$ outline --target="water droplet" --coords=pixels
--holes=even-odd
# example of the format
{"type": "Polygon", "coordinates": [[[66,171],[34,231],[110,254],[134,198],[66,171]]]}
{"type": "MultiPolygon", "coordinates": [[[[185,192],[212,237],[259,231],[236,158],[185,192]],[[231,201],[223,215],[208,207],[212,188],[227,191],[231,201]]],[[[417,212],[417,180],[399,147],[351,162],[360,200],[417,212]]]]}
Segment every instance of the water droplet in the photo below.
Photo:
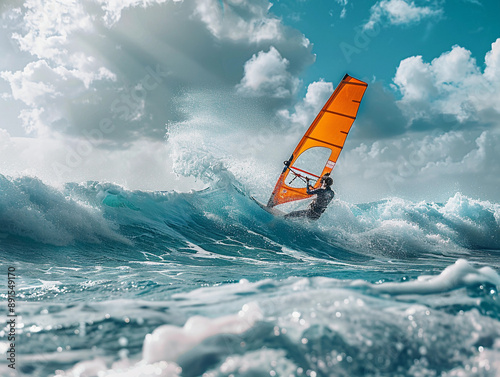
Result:
{"type": "Polygon", "coordinates": [[[125,337],[120,337],[118,341],[119,345],[123,347],[127,346],[128,344],[128,339],[125,337]]]}

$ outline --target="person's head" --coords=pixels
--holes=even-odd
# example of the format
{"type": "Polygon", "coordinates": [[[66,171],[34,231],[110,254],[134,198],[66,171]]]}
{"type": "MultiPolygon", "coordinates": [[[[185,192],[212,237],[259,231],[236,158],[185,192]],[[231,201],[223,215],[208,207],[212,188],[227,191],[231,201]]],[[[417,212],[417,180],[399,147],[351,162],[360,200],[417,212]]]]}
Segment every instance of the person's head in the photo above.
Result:
{"type": "Polygon", "coordinates": [[[321,178],[321,182],[325,187],[329,187],[332,186],[333,182],[333,179],[328,175],[330,174],[326,174],[321,178]]]}

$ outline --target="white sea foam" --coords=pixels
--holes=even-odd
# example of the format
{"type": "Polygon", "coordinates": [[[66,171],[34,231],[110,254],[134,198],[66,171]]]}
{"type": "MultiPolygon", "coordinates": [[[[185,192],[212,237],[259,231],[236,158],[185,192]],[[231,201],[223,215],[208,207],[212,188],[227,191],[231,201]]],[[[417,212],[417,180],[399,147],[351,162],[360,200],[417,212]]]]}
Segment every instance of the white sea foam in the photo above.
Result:
{"type": "Polygon", "coordinates": [[[143,361],[147,363],[152,363],[160,361],[176,361],[178,357],[205,339],[211,336],[224,333],[233,334],[240,334],[252,327],[255,322],[263,317],[259,309],[256,304],[245,304],[237,315],[230,315],[213,319],[197,316],[191,317],[182,328],[169,325],[162,326],[156,329],[153,333],[146,336],[143,349],[143,361]]]}
{"type": "Polygon", "coordinates": [[[371,284],[361,281],[353,282],[352,286],[366,286],[376,291],[397,295],[408,294],[422,295],[448,292],[457,289],[483,283],[488,283],[500,289],[500,277],[496,271],[489,267],[475,268],[464,259],[459,259],[453,265],[449,266],[440,274],[436,276],[420,276],[417,280],[413,281],[397,283],[393,282],[389,282],[380,284],[371,284]]]}

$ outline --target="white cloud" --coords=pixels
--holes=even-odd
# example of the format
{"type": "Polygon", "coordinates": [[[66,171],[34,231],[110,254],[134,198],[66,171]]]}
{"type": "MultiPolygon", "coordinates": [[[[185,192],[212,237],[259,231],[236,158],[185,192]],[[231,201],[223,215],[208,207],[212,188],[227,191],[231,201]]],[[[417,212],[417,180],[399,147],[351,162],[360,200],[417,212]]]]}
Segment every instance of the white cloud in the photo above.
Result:
{"type": "Polygon", "coordinates": [[[50,125],[56,122],[67,122],[64,104],[68,98],[79,98],[88,90],[91,83],[97,80],[116,80],[115,75],[101,66],[94,71],[88,66],[86,71],[82,66],[71,69],[61,66],[51,64],[45,60],[39,60],[28,63],[21,72],[21,70],[13,72],[7,71],[0,72],[0,76],[10,84],[13,98],[23,102],[29,107],[21,111],[20,116],[27,132],[41,134],[50,133],[50,125]]]}
{"type": "Polygon", "coordinates": [[[420,22],[422,19],[427,18],[440,16],[442,13],[442,9],[425,6],[418,6],[412,1],[410,2],[406,0],[382,0],[373,5],[371,9],[370,20],[364,25],[365,29],[372,29],[377,24],[381,22],[387,22],[392,25],[406,25],[420,22]]]}
{"type": "Polygon", "coordinates": [[[304,99],[295,105],[293,114],[288,110],[280,110],[279,115],[285,123],[289,124],[293,127],[297,126],[303,128],[308,126],[326,102],[333,92],[333,84],[330,82],[326,82],[323,80],[322,80],[309,84],[304,99]]]}
{"type": "Polygon", "coordinates": [[[196,5],[195,14],[205,23],[207,27],[214,36],[220,39],[227,39],[237,41],[244,41],[255,43],[266,41],[276,41],[282,39],[285,35],[285,29],[280,20],[268,12],[272,5],[269,1],[265,0],[242,1],[240,0],[229,0],[222,3],[217,0],[197,0],[196,5]]]}
{"type": "Polygon", "coordinates": [[[35,105],[40,97],[48,95],[53,97],[59,95],[56,91],[53,81],[58,75],[49,67],[45,61],[41,60],[37,62],[30,63],[25,67],[23,71],[11,72],[1,72],[1,77],[8,81],[11,86],[13,98],[22,101],[28,105],[35,105]]]}
{"type": "Polygon", "coordinates": [[[424,63],[421,56],[417,56],[415,57],[407,58],[401,62],[395,76],[394,81],[399,88],[404,97],[408,100],[420,101],[421,100],[427,100],[430,95],[434,93],[434,88],[432,80],[432,76],[430,72],[430,68],[428,64],[424,63]]]}
{"type": "Polygon", "coordinates": [[[457,192],[461,192],[470,197],[480,197],[486,199],[497,200],[497,189],[500,184],[500,166],[497,162],[500,157],[500,130],[476,131],[463,130],[440,133],[410,133],[405,136],[395,139],[382,140],[370,143],[364,143],[353,149],[344,151],[335,170],[336,181],[340,195],[347,200],[363,202],[394,196],[426,200],[444,200],[457,192]]]}
{"type": "Polygon", "coordinates": [[[63,66],[59,66],[52,68],[46,60],[38,60],[27,64],[22,71],[11,72],[7,71],[0,72],[0,76],[10,83],[13,97],[24,102],[28,105],[39,105],[41,98],[48,97],[49,101],[64,94],[58,90],[64,86],[71,87],[71,91],[88,89],[90,85],[93,81],[106,79],[111,80],[115,80],[116,76],[108,70],[101,67],[94,71],[89,68],[88,75],[82,65],[74,69],[70,70],[63,66]]]}
{"type": "Polygon", "coordinates": [[[165,123],[186,120],[191,112],[179,107],[179,97],[210,88],[211,92],[227,93],[241,81],[241,70],[250,55],[268,50],[267,78],[260,80],[254,71],[241,83],[248,91],[243,90],[238,93],[257,95],[264,92],[276,100],[261,104],[262,111],[272,114],[289,100],[298,82],[296,76],[314,59],[309,42],[299,31],[283,25],[280,20],[269,12],[271,4],[267,1],[209,1],[183,2],[172,0],[133,0],[119,1],[91,0],[62,2],[55,0],[26,0],[23,7],[9,10],[5,18],[9,23],[3,30],[11,35],[18,46],[25,54],[7,69],[0,66],[1,76],[10,86],[11,94],[3,93],[2,98],[21,101],[26,107],[18,112],[26,130],[37,134],[53,132],[75,136],[86,130],[92,130],[103,118],[112,118],[118,131],[105,136],[109,139],[125,141],[142,137],[163,138],[165,123]],[[143,80],[149,77],[150,90],[143,90],[146,86],[143,80]],[[128,14],[127,23],[123,21],[124,11],[128,14]],[[157,71],[152,82],[151,71],[157,71]],[[276,77],[268,76],[278,72],[276,77]]]}
{"type": "Polygon", "coordinates": [[[115,81],[117,76],[105,67],[106,62],[98,59],[81,48],[84,44],[82,38],[96,32],[93,17],[87,13],[82,2],[73,0],[65,2],[56,1],[26,0],[23,5],[22,11],[17,8],[9,11],[14,31],[11,35],[13,41],[17,42],[20,50],[29,53],[34,59],[17,71],[5,70],[0,73],[1,77],[9,83],[13,98],[22,102],[28,106],[20,112],[19,116],[27,131],[40,134],[50,132],[52,123],[57,122],[59,130],[65,127],[61,124],[68,122],[66,102],[70,99],[80,99],[95,81],[115,81]]]}
{"type": "Polygon", "coordinates": [[[244,76],[236,88],[239,93],[250,96],[267,96],[277,98],[290,98],[296,91],[299,80],[288,72],[289,61],[285,58],[283,58],[277,49],[271,46],[268,52],[261,51],[253,56],[244,64],[244,76]]]}
{"type": "MultiPolygon", "coordinates": [[[[164,3],[169,0],[96,0],[96,2],[100,4],[102,9],[105,11],[104,19],[107,25],[111,26],[120,20],[123,10],[134,7],[141,6],[144,8],[156,4],[160,4],[164,3]]],[[[174,2],[181,2],[184,0],[171,0],[174,2]]]]}
{"type": "Polygon", "coordinates": [[[402,95],[399,105],[411,121],[422,119],[430,120],[437,115],[449,116],[465,124],[466,121],[481,121],[484,125],[494,121],[494,114],[500,113],[500,103],[495,95],[500,89],[500,82],[498,78],[500,74],[500,39],[498,39],[487,54],[485,60],[486,67],[483,74],[469,51],[459,46],[454,46],[451,51],[446,52],[429,63],[424,62],[421,56],[414,56],[401,61],[394,78],[395,87],[402,95]]]}
{"type": "Polygon", "coordinates": [[[443,53],[439,58],[435,59],[432,63],[434,73],[439,83],[459,83],[466,77],[480,73],[479,72],[475,59],[471,57],[471,52],[459,46],[454,46],[451,51],[443,53]]]}
{"type": "Polygon", "coordinates": [[[492,49],[486,54],[485,61],[486,67],[484,73],[485,78],[493,82],[499,83],[500,79],[500,37],[492,45],[492,49]]]}
{"type": "Polygon", "coordinates": [[[68,45],[68,37],[72,34],[78,31],[88,33],[94,31],[92,19],[86,12],[81,2],[76,0],[71,0],[63,2],[55,0],[26,0],[23,5],[24,11],[24,15],[17,12],[12,12],[12,17],[22,16],[23,27],[27,31],[23,34],[14,32],[12,36],[14,40],[17,40],[22,51],[27,51],[41,59],[49,59],[62,63],[67,61],[68,53],[65,49],[68,45]]]}

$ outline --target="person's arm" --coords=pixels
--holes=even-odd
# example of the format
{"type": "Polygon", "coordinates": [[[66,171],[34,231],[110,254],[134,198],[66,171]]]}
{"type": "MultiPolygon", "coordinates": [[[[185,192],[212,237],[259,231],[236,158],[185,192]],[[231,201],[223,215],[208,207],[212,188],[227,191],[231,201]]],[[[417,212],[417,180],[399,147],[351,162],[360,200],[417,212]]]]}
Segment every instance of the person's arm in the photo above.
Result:
{"type": "Polygon", "coordinates": [[[314,190],[310,190],[310,188],[314,188],[309,184],[309,178],[306,178],[306,191],[308,195],[315,195],[319,189],[314,190]]]}
{"type": "Polygon", "coordinates": [[[308,186],[307,189],[307,193],[310,195],[315,195],[323,191],[323,190],[324,189],[320,188],[314,190],[310,190],[308,186]]]}

